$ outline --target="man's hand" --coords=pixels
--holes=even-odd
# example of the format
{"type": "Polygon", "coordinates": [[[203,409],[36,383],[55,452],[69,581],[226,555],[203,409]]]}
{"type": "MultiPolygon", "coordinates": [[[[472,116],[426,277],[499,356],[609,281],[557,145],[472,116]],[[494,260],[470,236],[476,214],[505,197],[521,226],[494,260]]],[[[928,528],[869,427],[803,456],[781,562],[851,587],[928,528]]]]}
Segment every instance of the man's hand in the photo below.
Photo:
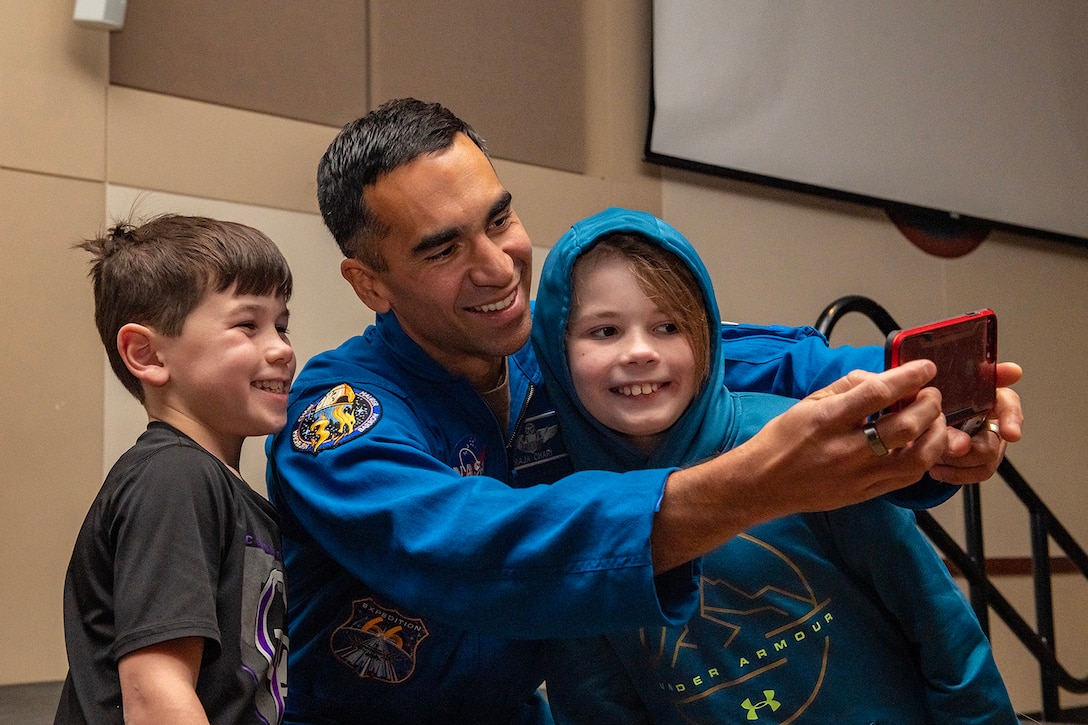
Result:
{"type": "Polygon", "coordinates": [[[934,377],[937,368],[929,361],[918,361],[879,374],[856,371],[809,396],[770,423],[742,449],[755,442],[757,450],[771,444],[779,455],[765,449],[758,454],[769,459],[774,471],[767,474],[781,476],[777,489],[787,494],[777,502],[782,508],[774,517],[799,511],[829,510],[866,500],[914,483],[947,452],[948,430],[941,412],[941,394],[933,387],[922,387],[934,377]],[[873,425],[889,454],[877,455],[863,431],[867,419],[896,401],[913,398],[913,402],[898,412],[881,416],[873,425]]]}
{"type": "Polygon", "coordinates": [[[948,449],[945,454],[929,472],[934,479],[955,484],[974,483],[984,481],[993,475],[1004,456],[1007,442],[1019,441],[1022,434],[1023,412],[1018,394],[1009,387],[1022,378],[1022,368],[1014,363],[999,363],[996,368],[998,385],[996,402],[987,423],[996,422],[1000,432],[995,432],[985,425],[972,436],[950,427],[948,449]]]}
{"type": "Polygon", "coordinates": [[[949,439],[938,390],[924,387],[937,372],[934,363],[921,359],[879,374],[856,371],[804,399],[773,420],[748,442],[707,462],[670,475],[654,525],[652,540],[655,571],[664,571],[710,551],[728,539],[760,522],[797,512],[830,510],[867,500],[914,483],[947,452],[949,439]],[[868,417],[897,401],[914,398],[910,405],[895,413],[881,416],[874,426],[888,453],[878,456],[863,430],[868,417]]]}

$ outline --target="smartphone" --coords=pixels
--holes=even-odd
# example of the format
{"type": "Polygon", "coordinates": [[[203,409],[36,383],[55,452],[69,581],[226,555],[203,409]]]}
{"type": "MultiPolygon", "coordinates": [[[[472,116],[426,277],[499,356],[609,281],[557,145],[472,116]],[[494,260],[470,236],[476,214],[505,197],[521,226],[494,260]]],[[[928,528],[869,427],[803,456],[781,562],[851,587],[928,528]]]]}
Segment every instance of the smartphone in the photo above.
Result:
{"type": "MultiPolygon", "coordinates": [[[[888,336],[885,347],[885,362],[888,369],[914,359],[930,359],[937,365],[937,373],[930,385],[938,388],[942,394],[944,414],[948,423],[971,434],[979,429],[996,400],[997,319],[992,309],[984,309],[953,318],[909,329],[892,331],[888,336]]],[[[889,410],[893,411],[902,407],[901,402],[889,410]]]]}

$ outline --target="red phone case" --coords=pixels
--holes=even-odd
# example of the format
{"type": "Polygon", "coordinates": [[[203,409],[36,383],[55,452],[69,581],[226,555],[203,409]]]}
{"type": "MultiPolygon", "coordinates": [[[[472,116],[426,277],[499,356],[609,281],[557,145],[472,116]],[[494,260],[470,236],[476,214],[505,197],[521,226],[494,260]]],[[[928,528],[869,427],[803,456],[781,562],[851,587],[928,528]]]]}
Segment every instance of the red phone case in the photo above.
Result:
{"type": "MultiPolygon", "coordinates": [[[[949,424],[973,433],[982,423],[995,402],[996,387],[997,321],[993,310],[985,309],[910,329],[894,331],[888,335],[886,346],[886,367],[890,368],[915,359],[931,359],[937,366],[937,375],[930,384],[941,390],[943,402],[942,408],[949,424]]],[[[897,404],[890,410],[898,410],[902,404],[897,404]]]]}

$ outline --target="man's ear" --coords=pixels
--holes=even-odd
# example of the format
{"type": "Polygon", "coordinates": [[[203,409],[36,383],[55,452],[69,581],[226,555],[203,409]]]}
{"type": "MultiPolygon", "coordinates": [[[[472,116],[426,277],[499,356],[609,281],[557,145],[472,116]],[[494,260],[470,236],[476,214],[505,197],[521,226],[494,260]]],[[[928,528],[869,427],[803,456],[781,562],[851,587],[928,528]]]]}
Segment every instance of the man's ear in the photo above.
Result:
{"type": "Polygon", "coordinates": [[[342,276],[351,286],[360,300],[376,313],[385,313],[391,309],[391,304],[386,288],[378,274],[370,267],[356,258],[346,258],[341,263],[340,268],[342,276]]]}
{"type": "Polygon", "coordinates": [[[131,373],[142,382],[155,387],[165,384],[169,378],[169,373],[156,347],[159,335],[146,326],[134,323],[128,323],[121,327],[117,335],[117,348],[121,358],[131,373]]]}

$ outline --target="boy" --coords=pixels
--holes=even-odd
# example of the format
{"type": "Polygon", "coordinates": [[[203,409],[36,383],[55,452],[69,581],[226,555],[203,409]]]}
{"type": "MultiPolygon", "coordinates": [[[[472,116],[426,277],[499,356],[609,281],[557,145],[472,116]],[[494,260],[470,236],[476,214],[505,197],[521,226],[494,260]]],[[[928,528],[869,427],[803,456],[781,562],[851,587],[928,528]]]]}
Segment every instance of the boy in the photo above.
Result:
{"type": "Polygon", "coordinates": [[[270,504],[243,481],[237,471],[244,438],[276,432],[286,423],[287,396],[296,361],[286,333],[292,276],[283,255],[263,233],[244,225],[203,218],[168,215],[134,226],[121,223],[102,237],[76,245],[92,254],[96,323],[114,373],[147,410],[149,427],[113,467],[90,509],[76,541],[64,588],[64,618],[69,667],[55,723],[153,723],[182,722],[272,724],[280,722],[286,690],[285,596],[277,517],[270,504]]]}
{"type": "MultiPolygon", "coordinates": [[[[548,694],[557,722],[628,723],[790,722],[925,723],[1017,723],[986,639],[966,601],[907,511],[880,499],[829,512],[797,514],[758,525],[704,557],[698,611],[684,624],[563,642],[555,646],[548,670],[548,694]]],[[[796,401],[762,394],[733,394],[723,386],[717,309],[709,277],[694,250],[677,231],[648,214],[612,209],[578,223],[554,246],[543,268],[532,336],[577,467],[621,471],[650,466],[684,465],[738,446],[796,401]]]]}

